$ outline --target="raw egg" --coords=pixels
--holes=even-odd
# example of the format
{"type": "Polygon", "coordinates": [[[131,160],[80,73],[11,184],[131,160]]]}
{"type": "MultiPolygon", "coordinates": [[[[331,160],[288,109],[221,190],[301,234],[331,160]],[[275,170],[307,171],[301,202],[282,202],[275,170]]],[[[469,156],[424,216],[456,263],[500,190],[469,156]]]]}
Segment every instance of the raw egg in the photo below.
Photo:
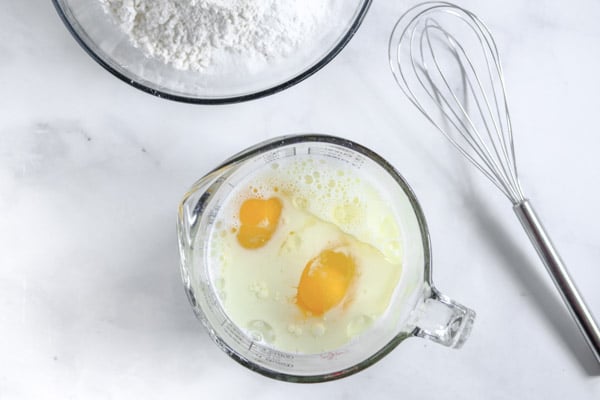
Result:
{"type": "Polygon", "coordinates": [[[341,252],[337,252],[333,250],[328,249],[322,251],[319,255],[308,262],[303,271],[299,284],[297,294],[297,305],[304,311],[316,316],[320,316],[339,304],[346,296],[355,275],[356,270],[356,266],[353,258],[341,252]]]}
{"type": "Polygon", "coordinates": [[[262,199],[252,198],[244,201],[240,208],[239,215],[240,227],[237,236],[238,241],[241,246],[247,249],[255,249],[264,246],[270,239],[276,229],[281,213],[282,206],[281,202],[278,198],[262,199]]]}

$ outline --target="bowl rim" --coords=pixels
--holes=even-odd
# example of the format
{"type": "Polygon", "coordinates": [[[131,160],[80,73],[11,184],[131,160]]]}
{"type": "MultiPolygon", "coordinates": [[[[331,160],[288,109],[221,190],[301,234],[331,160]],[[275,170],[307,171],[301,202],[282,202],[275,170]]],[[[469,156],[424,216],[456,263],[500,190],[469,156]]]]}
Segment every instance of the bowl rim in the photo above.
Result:
{"type": "Polygon", "coordinates": [[[87,54],[105,69],[120,80],[142,91],[160,98],[186,103],[195,104],[213,105],[238,103],[265,97],[280,92],[297,84],[314,74],[334,59],[348,43],[358,30],[362,23],[372,3],[372,0],[361,0],[362,4],[350,28],[330,51],[314,65],[283,82],[274,86],[247,94],[216,98],[208,98],[179,95],[165,92],[148,86],[138,81],[128,77],[114,68],[92,49],[88,44],[78,33],[74,27],[67,13],[63,7],[64,0],[51,0],[59,16],[70,33],[79,45],[84,49],[87,54]]]}

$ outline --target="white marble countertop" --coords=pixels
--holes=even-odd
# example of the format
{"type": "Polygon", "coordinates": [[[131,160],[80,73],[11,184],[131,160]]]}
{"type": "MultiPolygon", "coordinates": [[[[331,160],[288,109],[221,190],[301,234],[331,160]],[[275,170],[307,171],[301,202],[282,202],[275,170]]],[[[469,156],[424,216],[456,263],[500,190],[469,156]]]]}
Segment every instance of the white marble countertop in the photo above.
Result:
{"type": "MultiPolygon", "coordinates": [[[[505,199],[464,162],[405,100],[387,68],[386,41],[396,18],[413,2],[375,0],[365,22],[349,46],[330,64],[305,82],[274,96],[242,104],[215,107],[180,104],[149,96],[113,78],[78,47],[47,0],[0,2],[0,322],[0,399],[160,399],[169,398],[334,399],[391,398],[414,399],[600,399],[600,372],[505,199]],[[191,311],[180,282],[174,219],[178,200],[192,182],[225,157],[262,139],[295,132],[323,132],[347,137],[378,151],[400,170],[414,188],[428,217],[434,249],[434,280],[443,292],[478,311],[474,332],[461,350],[451,350],[420,339],[407,340],[381,362],[354,376],[326,384],[302,385],[277,382],[247,370],[218,350],[191,311]]],[[[576,5],[556,0],[535,1],[515,0],[482,2],[461,1],[490,24],[501,49],[512,113],[522,182],[592,310],[600,318],[600,217],[600,136],[597,132],[600,84],[600,2],[582,0],[576,5]]]]}

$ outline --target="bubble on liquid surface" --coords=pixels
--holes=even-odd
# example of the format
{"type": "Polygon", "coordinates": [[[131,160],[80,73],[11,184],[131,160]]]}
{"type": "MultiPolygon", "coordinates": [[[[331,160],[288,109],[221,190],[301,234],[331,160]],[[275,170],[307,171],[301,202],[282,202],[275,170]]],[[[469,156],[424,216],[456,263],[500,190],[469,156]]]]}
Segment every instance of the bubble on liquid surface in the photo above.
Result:
{"type": "Polygon", "coordinates": [[[301,336],[303,332],[302,327],[296,324],[289,324],[288,327],[288,332],[293,335],[296,336],[301,336]]]}
{"type": "Polygon", "coordinates": [[[351,320],[348,324],[346,330],[347,336],[351,338],[356,336],[362,333],[372,325],[373,319],[366,315],[359,315],[351,320]]]}
{"type": "Polygon", "coordinates": [[[304,210],[308,208],[308,204],[309,204],[307,199],[303,197],[297,196],[295,196],[292,200],[293,205],[299,209],[302,210],[304,210]]]}
{"type": "Polygon", "coordinates": [[[265,299],[269,297],[269,289],[266,283],[262,281],[258,282],[252,282],[249,287],[249,290],[255,295],[257,299],[261,300],[265,299]]]}
{"type": "Polygon", "coordinates": [[[311,331],[312,335],[316,337],[320,337],[324,335],[326,330],[325,325],[321,323],[317,323],[312,326],[311,331]]]}
{"type": "Polygon", "coordinates": [[[266,322],[262,320],[253,320],[248,323],[247,327],[249,331],[250,336],[254,341],[258,342],[262,342],[271,343],[275,340],[276,336],[274,331],[271,325],[266,322]]]}

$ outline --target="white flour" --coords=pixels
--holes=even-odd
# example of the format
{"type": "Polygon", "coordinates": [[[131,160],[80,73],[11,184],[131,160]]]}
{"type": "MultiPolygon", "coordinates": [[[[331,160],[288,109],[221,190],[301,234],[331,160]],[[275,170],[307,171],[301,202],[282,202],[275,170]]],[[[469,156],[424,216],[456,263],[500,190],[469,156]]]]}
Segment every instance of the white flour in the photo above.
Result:
{"type": "Polygon", "coordinates": [[[336,0],[101,0],[106,11],[129,37],[134,46],[141,48],[148,56],[157,58],[179,69],[203,70],[208,67],[214,67],[219,60],[238,56],[248,62],[269,61],[285,57],[296,50],[306,39],[315,34],[321,25],[326,23],[336,0]]]}

